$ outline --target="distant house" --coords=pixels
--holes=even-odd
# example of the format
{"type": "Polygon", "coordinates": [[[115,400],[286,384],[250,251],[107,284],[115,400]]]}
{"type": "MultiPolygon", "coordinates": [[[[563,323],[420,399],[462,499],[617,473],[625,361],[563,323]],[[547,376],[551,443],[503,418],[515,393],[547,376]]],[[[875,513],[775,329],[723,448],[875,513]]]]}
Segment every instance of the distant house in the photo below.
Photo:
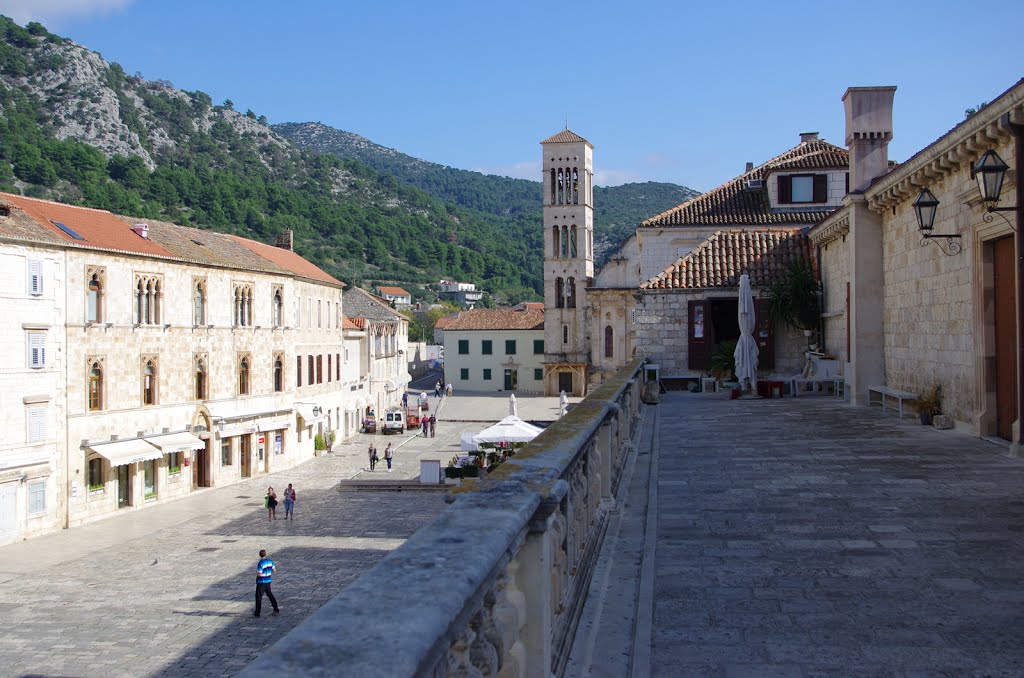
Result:
{"type": "Polygon", "coordinates": [[[377,289],[380,297],[389,302],[393,302],[397,305],[405,305],[407,306],[412,304],[411,293],[402,288],[391,286],[379,286],[377,289]]]}
{"type": "Polygon", "coordinates": [[[442,280],[439,284],[438,296],[442,299],[454,301],[459,304],[471,308],[483,298],[483,292],[476,290],[475,284],[471,283],[442,280]]]}
{"type": "Polygon", "coordinates": [[[461,312],[457,318],[449,323],[444,333],[445,377],[456,390],[543,392],[544,328],[545,312],[541,309],[526,310],[506,309],[475,309],[461,312]]]}

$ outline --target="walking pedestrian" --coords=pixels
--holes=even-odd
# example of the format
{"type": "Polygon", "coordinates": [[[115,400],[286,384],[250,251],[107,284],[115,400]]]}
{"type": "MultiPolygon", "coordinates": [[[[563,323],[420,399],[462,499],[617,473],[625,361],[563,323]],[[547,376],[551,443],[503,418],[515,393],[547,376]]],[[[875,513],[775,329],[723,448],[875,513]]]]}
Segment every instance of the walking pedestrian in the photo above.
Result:
{"type": "Polygon", "coordinates": [[[436,416],[432,414],[429,419],[429,430],[431,438],[435,437],[436,416]]]}
{"type": "Polygon", "coordinates": [[[403,409],[407,409],[408,407],[408,393],[407,391],[403,393],[402,399],[403,409]]]}
{"type": "Polygon", "coordinates": [[[276,566],[273,560],[268,557],[265,549],[261,549],[259,552],[260,559],[257,567],[257,582],[255,596],[255,608],[254,617],[261,617],[262,600],[264,593],[268,597],[273,608],[273,614],[276,615],[280,613],[280,609],[277,601],[271,589],[272,577],[276,570],[276,566]]]}
{"type": "Polygon", "coordinates": [[[378,458],[377,448],[371,442],[368,452],[370,468],[371,472],[375,470],[375,466],[378,458]]]}
{"type": "Polygon", "coordinates": [[[392,444],[388,443],[384,452],[384,455],[387,466],[387,472],[391,472],[392,470],[393,451],[392,444]]]}
{"type": "Polygon", "coordinates": [[[428,437],[429,433],[429,418],[424,417],[422,423],[422,429],[424,437],[428,437]]]}
{"type": "Polygon", "coordinates": [[[268,511],[268,521],[276,520],[276,507],[278,503],[277,496],[272,486],[269,486],[265,498],[265,506],[268,511]]]}
{"type": "Polygon", "coordinates": [[[446,384],[446,396],[451,397],[453,393],[453,388],[451,383],[446,384]]]}
{"type": "Polygon", "coordinates": [[[293,520],[294,512],[294,507],[296,500],[296,492],[291,483],[290,482],[285,490],[283,498],[285,510],[285,520],[293,520]]]}
{"type": "Polygon", "coordinates": [[[436,382],[435,387],[435,397],[440,397],[441,393],[441,384],[440,380],[436,382]]]}

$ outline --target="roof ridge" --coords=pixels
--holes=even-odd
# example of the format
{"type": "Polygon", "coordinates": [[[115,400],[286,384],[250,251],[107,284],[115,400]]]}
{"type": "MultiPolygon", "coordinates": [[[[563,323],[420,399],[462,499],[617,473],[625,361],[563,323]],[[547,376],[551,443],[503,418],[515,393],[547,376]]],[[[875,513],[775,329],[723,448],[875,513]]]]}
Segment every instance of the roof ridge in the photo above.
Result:
{"type": "Polygon", "coordinates": [[[123,217],[125,215],[119,215],[108,210],[98,208],[94,208],[51,200],[21,195],[12,194],[7,192],[0,192],[0,196],[8,196],[22,200],[26,200],[63,207],[83,210],[123,217]]]}

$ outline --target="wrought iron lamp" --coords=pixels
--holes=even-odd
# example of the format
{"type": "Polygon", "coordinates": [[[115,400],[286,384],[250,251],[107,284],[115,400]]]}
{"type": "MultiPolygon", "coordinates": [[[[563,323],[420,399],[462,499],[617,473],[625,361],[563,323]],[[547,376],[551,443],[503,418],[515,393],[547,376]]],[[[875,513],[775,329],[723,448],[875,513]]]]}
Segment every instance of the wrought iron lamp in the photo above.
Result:
{"type": "Polygon", "coordinates": [[[933,239],[946,239],[945,247],[941,242],[936,243],[947,257],[959,253],[963,250],[960,242],[961,234],[933,234],[933,229],[939,201],[926,186],[921,192],[914,202],[913,206],[920,231],[922,235],[921,245],[926,246],[933,239]]]}

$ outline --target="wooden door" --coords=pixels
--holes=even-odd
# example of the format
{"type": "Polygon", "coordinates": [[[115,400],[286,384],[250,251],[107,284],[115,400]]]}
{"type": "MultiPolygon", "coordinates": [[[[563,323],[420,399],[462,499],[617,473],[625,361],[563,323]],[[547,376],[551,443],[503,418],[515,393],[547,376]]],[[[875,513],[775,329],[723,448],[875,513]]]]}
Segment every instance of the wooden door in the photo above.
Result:
{"type": "Polygon", "coordinates": [[[689,370],[709,370],[711,366],[710,352],[714,341],[712,334],[712,325],[710,321],[706,300],[689,300],[688,305],[688,352],[687,359],[689,370]]]}
{"type": "Polygon", "coordinates": [[[560,392],[564,392],[568,395],[574,394],[573,387],[573,380],[571,372],[560,372],[558,375],[558,384],[560,392]]]}
{"type": "Polygon", "coordinates": [[[247,434],[240,436],[240,458],[241,476],[246,479],[252,475],[251,468],[252,459],[251,440],[251,435],[247,434]]]}
{"type": "Polygon", "coordinates": [[[1008,440],[1012,438],[1012,425],[1016,417],[1017,407],[1017,373],[1016,356],[1017,346],[1016,331],[1015,266],[1014,237],[1010,236],[993,241],[994,334],[995,340],[996,433],[998,437],[1008,440]]]}

